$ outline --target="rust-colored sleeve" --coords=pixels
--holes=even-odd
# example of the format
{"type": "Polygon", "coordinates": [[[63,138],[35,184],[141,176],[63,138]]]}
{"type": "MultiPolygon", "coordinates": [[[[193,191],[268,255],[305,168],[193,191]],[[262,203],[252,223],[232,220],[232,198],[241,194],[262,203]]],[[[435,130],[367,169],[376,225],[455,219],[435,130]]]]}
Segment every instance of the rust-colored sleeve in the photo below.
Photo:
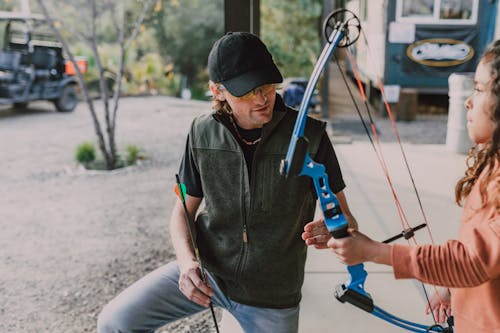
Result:
{"type": "Polygon", "coordinates": [[[500,276],[500,218],[480,225],[474,228],[469,242],[465,244],[457,240],[451,240],[442,245],[425,245],[413,247],[402,245],[393,245],[391,255],[395,278],[415,278],[424,282],[453,288],[460,287],[470,287],[479,285],[490,279],[500,276]]]}

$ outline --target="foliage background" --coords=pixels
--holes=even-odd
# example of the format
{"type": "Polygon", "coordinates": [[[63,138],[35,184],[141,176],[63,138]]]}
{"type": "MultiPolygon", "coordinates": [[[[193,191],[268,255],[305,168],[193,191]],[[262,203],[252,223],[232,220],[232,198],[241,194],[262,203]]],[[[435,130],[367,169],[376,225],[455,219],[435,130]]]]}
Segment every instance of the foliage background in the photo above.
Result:
{"type": "Polygon", "coordinates": [[[290,1],[270,0],[261,0],[261,36],[263,40],[267,45],[282,73],[284,77],[299,76],[309,76],[320,50],[320,37],[322,4],[322,0],[294,0],[290,1]]]}
{"type": "MultiPolygon", "coordinates": [[[[141,32],[126,55],[126,71],[123,84],[123,94],[156,94],[180,96],[182,88],[189,88],[194,99],[206,99],[208,75],[206,68],[206,60],[213,42],[224,33],[224,0],[158,0],[141,27],[141,32]]],[[[309,76],[320,48],[320,36],[322,0],[261,0],[261,37],[268,46],[284,77],[299,76],[309,76]]],[[[75,32],[84,32],[89,23],[85,20],[86,0],[75,0],[69,1],[49,0],[49,4],[58,11],[53,15],[70,23],[71,29],[66,31],[66,36],[70,42],[75,54],[86,57],[89,64],[86,82],[96,81],[97,75],[94,57],[75,32]]],[[[109,12],[105,7],[108,1],[97,1],[102,8],[98,21],[99,47],[102,57],[102,61],[112,81],[118,65],[118,48],[114,45],[117,38],[109,12]]],[[[131,15],[139,11],[143,1],[139,0],[111,0],[125,6],[131,15]]],[[[19,0],[1,0],[0,10],[15,10],[19,5],[19,0]]],[[[39,12],[35,0],[30,0],[31,12],[39,12]]]]}

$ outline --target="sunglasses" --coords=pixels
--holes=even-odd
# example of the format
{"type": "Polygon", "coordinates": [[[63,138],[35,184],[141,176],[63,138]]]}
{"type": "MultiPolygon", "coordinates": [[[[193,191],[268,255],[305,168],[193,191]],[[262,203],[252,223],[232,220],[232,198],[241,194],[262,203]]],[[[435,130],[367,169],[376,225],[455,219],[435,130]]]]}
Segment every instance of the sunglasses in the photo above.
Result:
{"type": "Polygon", "coordinates": [[[241,100],[251,100],[255,98],[257,96],[261,94],[266,95],[276,90],[277,86],[277,84],[266,84],[253,89],[245,95],[237,97],[238,96],[233,96],[223,85],[219,84],[217,89],[221,91],[225,90],[235,98],[241,100]]]}

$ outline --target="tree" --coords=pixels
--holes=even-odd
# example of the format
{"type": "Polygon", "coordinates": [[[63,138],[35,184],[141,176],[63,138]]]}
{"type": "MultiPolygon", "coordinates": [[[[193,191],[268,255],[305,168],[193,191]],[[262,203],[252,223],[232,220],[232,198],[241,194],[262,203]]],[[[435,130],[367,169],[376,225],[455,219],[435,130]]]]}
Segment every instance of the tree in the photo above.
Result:
{"type": "MultiPolygon", "coordinates": [[[[155,11],[147,19],[148,26],[153,27],[158,45],[158,51],[166,62],[171,61],[175,66],[176,70],[184,75],[187,80],[187,85],[191,87],[197,84],[197,77],[206,69],[208,54],[213,44],[223,33],[223,0],[195,0],[185,1],[175,0],[159,0],[155,11]]],[[[207,81],[203,80],[202,85],[206,88],[207,81]]]]}
{"type": "Polygon", "coordinates": [[[321,46],[320,30],[321,22],[322,0],[261,0],[261,36],[263,40],[267,45],[275,60],[282,71],[284,76],[309,76],[315,62],[321,46]]]}
{"type": "MultiPolygon", "coordinates": [[[[187,84],[191,87],[206,87],[207,76],[205,71],[208,54],[213,43],[217,39],[224,33],[224,0],[185,0],[158,0],[157,8],[146,20],[148,27],[154,30],[154,35],[158,45],[157,51],[167,63],[173,63],[176,71],[180,73],[187,78],[187,84]]],[[[268,46],[273,56],[284,76],[308,76],[311,72],[321,46],[320,26],[323,0],[260,0],[261,26],[261,37],[268,46]]]]}
{"type": "Polygon", "coordinates": [[[124,65],[126,53],[130,46],[141,30],[143,21],[155,0],[134,1],[108,0],[73,0],[70,5],[56,0],[51,7],[47,0],[36,0],[37,4],[56,35],[62,44],[65,51],[76,70],[77,79],[85,101],[89,108],[98,142],[107,170],[115,169],[119,161],[115,140],[116,120],[119,102],[122,78],[124,73],[124,65]],[[77,38],[86,44],[92,52],[98,71],[100,97],[103,103],[103,117],[99,118],[94,101],[90,98],[88,87],[83,79],[83,75],[78,66],[73,52],[68,42],[68,38],[77,38]],[[101,59],[99,48],[99,43],[104,36],[113,36],[120,51],[115,82],[110,103],[110,92],[106,80],[106,68],[101,59]],[[111,35],[108,30],[105,34],[98,30],[105,22],[111,22],[111,35]],[[137,15],[128,9],[130,5],[136,5],[141,4],[142,8],[137,15]],[[51,15],[53,13],[64,13],[64,17],[51,15]],[[102,20],[108,17],[112,20],[102,20]],[[68,13],[73,13],[70,17],[68,13]]]}

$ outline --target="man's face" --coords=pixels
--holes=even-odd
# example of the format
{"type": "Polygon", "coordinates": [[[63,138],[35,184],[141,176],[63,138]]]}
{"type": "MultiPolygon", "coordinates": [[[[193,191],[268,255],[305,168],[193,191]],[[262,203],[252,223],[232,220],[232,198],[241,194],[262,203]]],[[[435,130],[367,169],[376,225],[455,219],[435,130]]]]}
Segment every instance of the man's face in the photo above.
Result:
{"type": "Polygon", "coordinates": [[[214,84],[212,91],[218,100],[226,100],[233,111],[233,115],[236,122],[239,126],[245,129],[249,129],[260,128],[272,119],[273,110],[276,98],[276,88],[274,84],[267,84],[256,88],[244,96],[236,97],[229,93],[225,88],[220,85],[214,84]]]}

